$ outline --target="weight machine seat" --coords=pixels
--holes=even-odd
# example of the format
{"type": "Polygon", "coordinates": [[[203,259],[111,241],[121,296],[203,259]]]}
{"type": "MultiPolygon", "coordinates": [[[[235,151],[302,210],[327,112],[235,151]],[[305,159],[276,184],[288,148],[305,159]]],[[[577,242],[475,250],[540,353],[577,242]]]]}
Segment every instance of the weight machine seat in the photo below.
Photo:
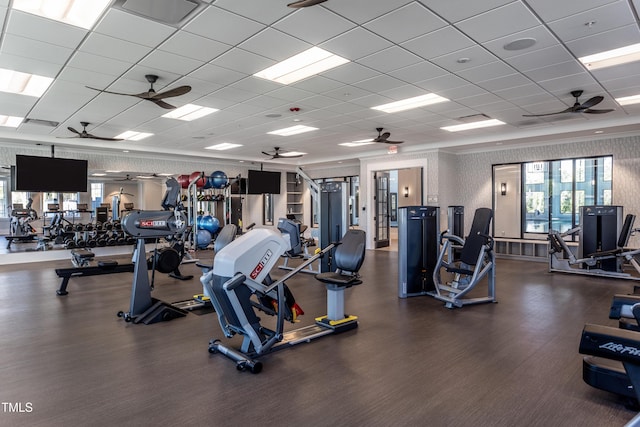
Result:
{"type": "Polygon", "coordinates": [[[71,251],[71,255],[75,258],[82,259],[90,260],[94,258],[96,254],[86,249],[75,249],[71,251]]]}
{"type": "Polygon", "coordinates": [[[453,273],[457,273],[467,275],[471,275],[475,272],[467,267],[474,267],[478,261],[479,255],[482,250],[484,245],[490,242],[490,237],[479,234],[475,234],[467,237],[461,251],[460,259],[455,264],[451,264],[445,267],[446,271],[453,273]]]}
{"type": "Polygon", "coordinates": [[[362,283],[357,273],[361,267],[365,257],[366,239],[366,233],[362,230],[348,230],[337,247],[333,256],[333,260],[336,270],[332,272],[326,272],[318,274],[314,277],[321,282],[340,287],[348,287],[362,283]]]}

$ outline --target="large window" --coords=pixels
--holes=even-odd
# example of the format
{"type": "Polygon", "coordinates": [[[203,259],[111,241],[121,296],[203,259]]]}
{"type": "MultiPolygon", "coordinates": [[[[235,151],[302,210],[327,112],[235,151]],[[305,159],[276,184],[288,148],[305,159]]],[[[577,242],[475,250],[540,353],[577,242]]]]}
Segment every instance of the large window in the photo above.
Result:
{"type": "Polygon", "coordinates": [[[103,196],[104,188],[103,183],[99,183],[91,182],[90,184],[91,198],[91,210],[95,211],[97,207],[99,207],[103,200],[104,194],[103,196]]]}
{"type": "Polygon", "coordinates": [[[8,217],[8,208],[9,202],[8,194],[9,196],[8,189],[8,180],[0,180],[0,217],[8,217]]]}
{"type": "Polygon", "coordinates": [[[551,161],[526,163],[522,164],[522,171],[524,178],[524,233],[548,233],[549,228],[563,232],[571,229],[579,225],[580,206],[591,205],[610,205],[612,201],[612,156],[591,158],[569,159],[551,161]]]}

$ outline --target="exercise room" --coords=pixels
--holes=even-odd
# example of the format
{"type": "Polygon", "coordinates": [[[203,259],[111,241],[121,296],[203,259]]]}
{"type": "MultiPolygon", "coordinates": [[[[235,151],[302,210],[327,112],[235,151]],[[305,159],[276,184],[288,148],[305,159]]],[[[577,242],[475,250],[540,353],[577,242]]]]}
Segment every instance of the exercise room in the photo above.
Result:
{"type": "Polygon", "coordinates": [[[640,426],[640,182],[640,2],[636,0],[459,0],[68,0],[62,1],[0,0],[2,22],[0,52],[0,249],[0,426],[212,425],[217,426],[640,426]]]}

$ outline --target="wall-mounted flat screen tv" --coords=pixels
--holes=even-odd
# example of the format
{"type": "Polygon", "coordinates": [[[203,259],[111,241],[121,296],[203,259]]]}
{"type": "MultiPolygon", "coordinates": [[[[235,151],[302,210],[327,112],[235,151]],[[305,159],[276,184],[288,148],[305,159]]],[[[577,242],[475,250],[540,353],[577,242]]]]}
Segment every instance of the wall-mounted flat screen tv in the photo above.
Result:
{"type": "Polygon", "coordinates": [[[247,183],[247,194],[280,194],[280,188],[281,172],[264,171],[252,170],[248,170],[247,183]]]}
{"type": "Polygon", "coordinates": [[[20,155],[16,155],[15,191],[50,192],[86,192],[88,183],[88,162],[85,160],[67,159],[20,155]]]}

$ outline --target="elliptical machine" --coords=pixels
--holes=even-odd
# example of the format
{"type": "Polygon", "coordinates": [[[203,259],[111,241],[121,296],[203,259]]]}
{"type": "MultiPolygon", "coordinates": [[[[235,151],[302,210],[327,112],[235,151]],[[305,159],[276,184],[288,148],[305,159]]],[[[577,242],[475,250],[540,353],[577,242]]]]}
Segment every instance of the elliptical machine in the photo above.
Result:
{"type": "Polygon", "coordinates": [[[134,275],[129,312],[119,311],[117,316],[122,318],[127,322],[150,324],[186,316],[187,312],[164,302],[151,297],[155,270],[168,273],[177,271],[182,258],[176,249],[168,248],[156,252],[152,258],[151,272],[151,280],[148,272],[149,268],[145,251],[145,239],[167,238],[185,233],[187,226],[187,221],[180,202],[180,184],[173,177],[166,181],[167,190],[162,202],[163,211],[146,211],[136,210],[129,213],[122,219],[122,229],[129,235],[137,239],[136,248],[133,255],[134,275]]]}
{"type": "Polygon", "coordinates": [[[29,198],[25,209],[14,208],[11,210],[10,227],[10,235],[15,236],[28,236],[37,232],[31,225],[30,222],[38,218],[36,211],[32,209],[33,200],[29,198]]]}

